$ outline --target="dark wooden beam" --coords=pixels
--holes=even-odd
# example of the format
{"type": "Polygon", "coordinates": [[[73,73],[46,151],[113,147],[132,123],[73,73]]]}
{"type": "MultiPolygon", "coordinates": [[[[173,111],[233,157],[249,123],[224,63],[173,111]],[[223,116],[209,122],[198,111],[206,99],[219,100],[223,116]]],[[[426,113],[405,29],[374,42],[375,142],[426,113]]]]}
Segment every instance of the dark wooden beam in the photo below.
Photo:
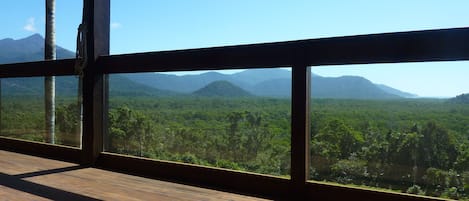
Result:
{"type": "Polygon", "coordinates": [[[32,141],[23,140],[14,138],[2,137],[0,135],[0,149],[21,153],[38,156],[65,161],[76,163],[80,162],[80,158],[81,150],[77,148],[69,147],[38,142],[32,141]]]}
{"type": "Polygon", "coordinates": [[[102,153],[96,165],[100,168],[136,175],[163,180],[219,190],[248,195],[267,198],[287,200],[292,197],[288,190],[290,182],[287,178],[283,178],[266,175],[258,174],[215,168],[186,164],[176,162],[162,161],[116,154],[108,153],[102,153]]]}
{"type": "Polygon", "coordinates": [[[105,101],[105,94],[107,93],[106,84],[107,80],[100,68],[103,67],[96,63],[96,59],[100,56],[104,56],[109,54],[110,14],[110,0],[84,0],[84,13],[83,18],[86,25],[87,53],[88,62],[84,68],[83,87],[83,127],[82,148],[83,152],[82,159],[82,164],[94,164],[99,155],[103,150],[103,132],[105,129],[105,115],[107,108],[105,101]]]}
{"type": "MultiPolygon", "coordinates": [[[[309,148],[310,122],[309,118],[310,114],[309,110],[310,94],[310,69],[303,64],[299,63],[293,66],[292,71],[292,100],[291,123],[291,179],[292,185],[290,186],[292,195],[295,195],[295,200],[305,200],[305,184],[309,176],[309,148]]],[[[301,62],[301,59],[297,60],[301,62]]]]}
{"type": "Polygon", "coordinates": [[[305,64],[309,66],[384,63],[412,62],[469,60],[469,46],[465,45],[469,43],[469,28],[455,28],[449,29],[420,31],[350,36],[270,43],[221,47],[142,53],[106,56],[99,58],[98,62],[105,73],[152,72],[227,69],[236,69],[254,67],[288,67],[295,64],[298,51],[303,52],[305,64]]]}
{"type": "Polygon", "coordinates": [[[6,64],[0,65],[0,78],[17,77],[23,77],[46,76],[50,76],[71,75],[75,75],[74,69],[75,59],[66,59],[64,60],[55,60],[32,62],[22,63],[18,63],[6,64]]]}
{"type": "Polygon", "coordinates": [[[419,31],[378,34],[342,37],[340,37],[320,40],[316,43],[307,44],[305,48],[309,56],[306,61],[310,66],[325,65],[369,64],[372,63],[388,63],[411,62],[448,61],[465,60],[469,60],[469,46],[465,45],[469,43],[469,28],[457,28],[450,29],[419,31]]]}
{"type": "Polygon", "coordinates": [[[386,201],[406,200],[410,201],[424,201],[447,200],[440,198],[414,195],[387,191],[379,191],[370,189],[354,187],[347,186],[335,184],[330,184],[322,182],[309,182],[305,184],[307,191],[307,196],[305,200],[323,200],[327,201],[346,200],[377,201],[375,200],[386,201]]]}

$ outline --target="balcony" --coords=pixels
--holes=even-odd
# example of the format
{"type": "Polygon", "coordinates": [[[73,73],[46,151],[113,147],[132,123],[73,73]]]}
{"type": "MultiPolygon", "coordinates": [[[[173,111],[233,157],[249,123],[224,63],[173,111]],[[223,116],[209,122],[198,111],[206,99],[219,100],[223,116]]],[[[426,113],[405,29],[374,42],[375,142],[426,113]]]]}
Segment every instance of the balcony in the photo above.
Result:
{"type": "MultiPolygon", "coordinates": [[[[98,70],[86,72],[94,77],[84,90],[84,124],[85,128],[82,149],[25,141],[2,137],[0,141],[2,149],[60,159],[94,167],[126,172],[161,179],[212,187],[213,188],[264,196],[271,198],[289,198],[292,192],[300,193],[311,198],[317,197],[346,196],[363,196],[373,198],[398,198],[429,199],[420,197],[410,197],[406,195],[389,193],[379,193],[371,191],[306,181],[308,152],[308,133],[306,105],[309,77],[307,66],[315,66],[336,64],[374,63],[466,60],[469,56],[468,47],[464,45],[468,39],[469,29],[455,29],[397,33],[320,39],[275,43],[163,52],[156,52],[98,57],[94,66],[99,66],[98,70]],[[100,131],[104,130],[104,124],[99,123],[103,112],[97,112],[105,108],[100,103],[104,95],[97,88],[100,79],[104,79],[104,75],[116,73],[157,72],[180,70],[199,70],[232,69],[245,66],[266,68],[280,66],[292,66],[292,146],[291,179],[226,170],[132,157],[103,152],[99,145],[102,144],[102,136],[100,131]],[[94,123],[89,123],[89,118],[95,118],[94,123]]],[[[15,77],[55,75],[73,75],[73,60],[10,64],[2,65],[0,69],[2,78],[15,77]]],[[[31,164],[21,164],[24,160],[18,163],[28,168],[31,164]]],[[[21,174],[35,174],[28,172],[22,172],[21,174]]],[[[58,167],[66,169],[70,166],[58,167]]],[[[29,156],[17,155],[25,158],[29,156]]],[[[3,154],[14,154],[8,152],[3,154]]],[[[8,169],[3,174],[7,174],[8,169]]]]}
{"type": "MultiPolygon", "coordinates": [[[[364,35],[245,45],[170,51],[151,52],[120,55],[108,55],[109,45],[109,19],[87,17],[88,23],[94,25],[88,33],[88,53],[91,60],[85,67],[83,81],[83,134],[80,148],[41,143],[4,137],[0,137],[0,149],[9,151],[1,151],[0,160],[2,175],[7,196],[11,196],[32,194],[41,198],[56,199],[51,194],[79,200],[112,199],[116,196],[130,196],[144,199],[155,196],[185,199],[189,197],[231,199],[239,200],[256,198],[220,192],[224,191],[270,199],[301,200],[333,200],[359,198],[363,200],[430,200],[435,198],[374,190],[315,181],[309,181],[310,164],[317,162],[310,159],[310,82],[312,78],[309,68],[331,65],[448,61],[469,61],[469,28],[460,28],[364,35]],[[264,68],[277,68],[280,67],[291,67],[291,105],[290,170],[288,176],[268,175],[256,173],[131,156],[108,152],[106,146],[109,124],[109,77],[121,73],[131,73],[264,68]],[[147,191],[133,196],[127,186],[147,191]],[[65,175],[70,179],[70,186],[59,182],[69,182],[53,179],[65,175]],[[121,185],[113,184],[115,177],[119,177],[121,185]],[[116,194],[103,195],[107,190],[116,194]],[[129,175],[138,175],[146,178],[137,177],[129,175]],[[42,157],[38,158],[29,155],[34,155],[42,157]],[[184,184],[198,187],[179,185],[184,184]]],[[[64,60],[9,64],[0,65],[0,78],[34,77],[41,76],[65,76],[76,75],[74,67],[76,59],[64,60]]],[[[89,14],[109,12],[109,5],[85,1],[92,5],[85,4],[85,9],[89,14]]]]}

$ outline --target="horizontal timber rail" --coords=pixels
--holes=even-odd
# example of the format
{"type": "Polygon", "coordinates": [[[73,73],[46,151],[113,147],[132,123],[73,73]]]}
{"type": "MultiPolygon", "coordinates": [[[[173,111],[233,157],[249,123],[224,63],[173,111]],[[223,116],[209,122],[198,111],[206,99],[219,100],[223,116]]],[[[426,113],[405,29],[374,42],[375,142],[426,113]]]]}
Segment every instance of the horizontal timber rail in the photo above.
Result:
{"type": "Polygon", "coordinates": [[[356,64],[412,62],[469,60],[469,28],[448,29],[404,32],[364,35],[326,38],[270,43],[232,46],[182,50],[154,52],[106,56],[99,58],[97,64],[103,69],[104,73],[128,73],[135,72],[205,70],[269,67],[284,67],[299,64],[310,66],[356,64]]]}
{"type": "Polygon", "coordinates": [[[15,152],[38,156],[48,158],[66,161],[76,163],[80,163],[80,155],[81,151],[79,148],[69,147],[59,145],[55,145],[39,142],[23,140],[14,138],[4,137],[0,136],[0,149],[5,150],[13,151],[15,152]]]}
{"type": "Polygon", "coordinates": [[[276,198],[287,199],[291,197],[289,193],[289,179],[259,174],[201,166],[167,161],[162,161],[110,153],[101,153],[97,165],[97,167],[109,170],[137,175],[162,180],[198,186],[201,187],[227,191],[254,196],[270,198],[276,198]]]}
{"type": "Polygon", "coordinates": [[[351,200],[351,198],[359,198],[359,200],[369,200],[392,201],[398,200],[417,201],[426,201],[443,200],[447,200],[445,199],[425,196],[385,191],[380,191],[357,187],[345,186],[345,185],[325,183],[323,182],[310,181],[306,183],[307,194],[306,198],[309,200],[351,200]]]}
{"type": "Polygon", "coordinates": [[[75,59],[66,59],[62,60],[58,60],[42,61],[22,63],[4,64],[0,65],[0,78],[17,77],[23,77],[46,76],[53,76],[68,75],[72,75],[76,74],[74,70],[75,59]]]}

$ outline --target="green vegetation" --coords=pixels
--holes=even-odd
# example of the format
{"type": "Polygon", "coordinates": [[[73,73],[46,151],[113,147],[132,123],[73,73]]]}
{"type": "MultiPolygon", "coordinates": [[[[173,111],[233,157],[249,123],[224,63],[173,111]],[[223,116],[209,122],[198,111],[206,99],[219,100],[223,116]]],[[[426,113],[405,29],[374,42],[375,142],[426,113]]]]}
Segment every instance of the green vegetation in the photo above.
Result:
{"type": "Polygon", "coordinates": [[[469,106],[461,104],[453,104],[440,100],[425,100],[366,101],[350,100],[313,100],[312,125],[312,155],[311,178],[315,180],[336,182],[344,184],[362,185],[397,190],[404,192],[457,199],[468,198],[469,144],[469,106]]]}
{"type": "MultiPolygon", "coordinates": [[[[329,99],[313,99],[311,104],[311,155],[310,178],[314,180],[332,182],[356,186],[364,186],[408,193],[458,199],[469,199],[469,108],[467,104],[435,99],[357,100],[329,99]]],[[[291,103],[289,99],[250,97],[239,97],[167,96],[163,97],[145,96],[116,96],[111,93],[109,104],[109,127],[106,145],[106,150],[112,152],[157,159],[174,161],[288,177],[290,169],[290,135],[291,103]]],[[[42,141],[43,119],[42,100],[29,97],[9,97],[2,100],[2,135],[42,141]]],[[[57,117],[58,143],[71,145],[66,139],[74,139],[73,134],[76,128],[76,104],[72,98],[58,101],[57,117]]]]}
{"type": "MultiPolygon", "coordinates": [[[[7,97],[2,97],[0,135],[3,136],[35,141],[44,142],[46,138],[44,115],[45,117],[44,102],[42,96],[9,96],[7,97]]],[[[66,97],[57,97],[56,102],[56,133],[55,140],[56,144],[78,147],[80,143],[76,135],[76,130],[78,123],[78,115],[76,105],[76,98],[66,97]]]]}
{"type": "Polygon", "coordinates": [[[290,164],[290,104],[288,100],[254,98],[218,98],[196,97],[173,98],[169,97],[156,99],[143,97],[130,99],[126,97],[111,97],[109,115],[109,134],[108,151],[139,156],[226,168],[277,175],[288,175],[290,164]]]}

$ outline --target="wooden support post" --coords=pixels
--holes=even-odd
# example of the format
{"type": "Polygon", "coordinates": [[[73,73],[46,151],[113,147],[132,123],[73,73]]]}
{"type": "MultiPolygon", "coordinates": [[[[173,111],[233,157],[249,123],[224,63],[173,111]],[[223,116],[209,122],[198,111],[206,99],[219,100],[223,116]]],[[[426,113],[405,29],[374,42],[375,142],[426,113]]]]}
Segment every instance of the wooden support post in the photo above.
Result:
{"type": "Polygon", "coordinates": [[[109,55],[110,16],[110,0],[84,0],[84,21],[86,25],[86,50],[88,62],[84,69],[83,84],[83,119],[82,164],[87,165],[91,165],[95,163],[99,155],[103,150],[103,133],[105,130],[105,117],[107,106],[105,103],[107,80],[101,70],[101,66],[96,65],[96,59],[100,56],[109,55]]]}
{"type": "Polygon", "coordinates": [[[301,64],[297,65],[294,65],[292,69],[292,99],[291,140],[291,183],[292,181],[291,192],[295,200],[304,200],[305,198],[306,182],[309,175],[309,155],[310,122],[309,118],[310,114],[309,110],[310,90],[310,70],[306,65],[301,64]]]}

